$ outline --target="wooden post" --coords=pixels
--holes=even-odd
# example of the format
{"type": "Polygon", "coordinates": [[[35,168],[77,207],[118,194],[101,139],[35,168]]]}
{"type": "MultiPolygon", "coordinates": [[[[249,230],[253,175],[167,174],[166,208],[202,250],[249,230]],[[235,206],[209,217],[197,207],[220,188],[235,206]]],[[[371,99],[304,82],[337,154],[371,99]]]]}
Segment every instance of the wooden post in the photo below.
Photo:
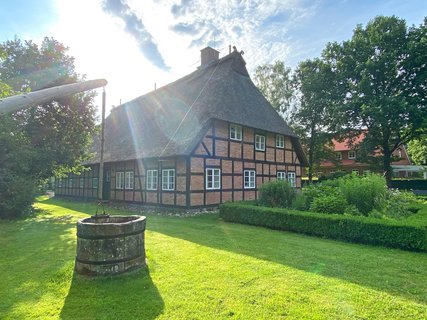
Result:
{"type": "Polygon", "coordinates": [[[102,201],[103,195],[104,171],[104,150],[105,118],[105,114],[106,96],[105,87],[103,88],[102,99],[102,105],[101,126],[101,136],[100,157],[99,176],[98,195],[98,199],[102,201]]]}

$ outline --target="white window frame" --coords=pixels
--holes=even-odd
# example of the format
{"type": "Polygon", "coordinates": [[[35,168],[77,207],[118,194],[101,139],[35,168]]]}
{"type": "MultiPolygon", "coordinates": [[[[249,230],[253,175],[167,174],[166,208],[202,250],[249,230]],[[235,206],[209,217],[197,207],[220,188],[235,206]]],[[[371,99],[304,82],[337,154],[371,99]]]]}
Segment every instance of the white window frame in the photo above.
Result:
{"type": "Polygon", "coordinates": [[[98,189],[99,182],[99,178],[95,177],[93,178],[92,179],[92,188],[94,189],[98,189]]]}
{"type": "Polygon", "coordinates": [[[267,138],[263,135],[256,134],[255,137],[255,150],[260,151],[265,151],[265,138],[267,138]]]}
{"type": "Polygon", "coordinates": [[[125,174],[125,189],[128,190],[133,190],[134,188],[134,171],[126,171],[125,174]]]}
{"type": "Polygon", "coordinates": [[[336,160],[342,160],[342,153],[340,152],[336,152],[335,157],[336,160]]]}
{"type": "Polygon", "coordinates": [[[350,150],[349,152],[348,150],[348,159],[352,160],[356,158],[356,152],[354,150],[350,150]]]}
{"type": "Polygon", "coordinates": [[[80,189],[84,188],[84,178],[79,178],[79,188],[82,188],[80,189]]]}
{"type": "Polygon", "coordinates": [[[173,191],[175,188],[175,169],[163,169],[162,172],[162,190],[167,191],[173,191]]]}
{"type": "Polygon", "coordinates": [[[147,170],[146,173],[146,189],[149,190],[157,190],[158,188],[158,170],[147,170]]]}
{"type": "Polygon", "coordinates": [[[276,180],[279,181],[287,180],[287,178],[286,171],[277,171],[276,176],[276,180]]]}
{"type": "Polygon", "coordinates": [[[230,124],[229,131],[229,136],[230,140],[242,141],[242,126],[234,124],[230,124]]]}
{"type": "Polygon", "coordinates": [[[294,172],[287,172],[287,179],[290,184],[292,187],[296,187],[296,173],[294,172]]]}
{"type": "Polygon", "coordinates": [[[125,172],[121,171],[117,171],[116,174],[116,178],[115,185],[116,189],[124,189],[125,182],[124,181],[125,172]]]}
{"type": "Polygon", "coordinates": [[[282,135],[276,135],[276,148],[280,148],[284,149],[285,145],[285,137],[282,135]]]}
{"type": "Polygon", "coordinates": [[[217,190],[221,188],[221,169],[215,168],[206,168],[205,175],[205,184],[206,190],[217,190]]]}
{"type": "Polygon", "coordinates": [[[243,178],[244,189],[255,189],[256,187],[256,171],[254,170],[244,170],[244,180],[243,178]]]}

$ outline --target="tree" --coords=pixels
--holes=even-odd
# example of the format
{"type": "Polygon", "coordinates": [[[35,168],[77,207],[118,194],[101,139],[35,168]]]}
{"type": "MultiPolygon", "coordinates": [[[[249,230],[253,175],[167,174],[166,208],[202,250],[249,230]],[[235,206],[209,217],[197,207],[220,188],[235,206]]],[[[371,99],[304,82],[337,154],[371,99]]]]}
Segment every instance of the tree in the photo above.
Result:
{"type": "MultiPolygon", "coordinates": [[[[23,214],[28,206],[33,202],[35,187],[44,180],[55,174],[59,174],[65,171],[79,172],[82,168],[81,162],[88,157],[88,149],[91,137],[95,129],[95,108],[93,104],[93,93],[87,93],[59,99],[46,104],[19,111],[1,118],[0,125],[0,146],[2,151],[0,155],[0,217],[15,217],[23,214]]],[[[51,38],[45,38],[40,46],[30,41],[22,41],[18,39],[0,44],[0,94],[7,96],[13,93],[26,92],[74,82],[82,78],[74,71],[74,59],[67,54],[68,48],[51,38]]]]}
{"type": "Polygon", "coordinates": [[[294,77],[294,83],[298,93],[298,106],[292,115],[292,125],[301,138],[302,143],[307,154],[309,163],[308,174],[309,182],[311,182],[316,167],[323,160],[331,158],[333,132],[330,128],[333,122],[333,115],[331,114],[334,92],[334,88],[330,85],[333,81],[334,75],[328,64],[319,59],[302,61],[296,70],[294,77]]]}
{"type": "Polygon", "coordinates": [[[404,20],[394,17],[384,17],[380,16],[369,22],[365,28],[358,24],[351,39],[340,44],[331,42],[322,53],[326,62],[330,64],[335,76],[334,86],[340,90],[340,94],[335,95],[334,105],[337,123],[342,134],[354,138],[364,130],[365,138],[360,147],[373,153],[379,153],[386,179],[389,185],[392,177],[391,163],[393,151],[403,144],[417,137],[426,129],[423,125],[423,121],[427,116],[426,100],[427,74],[427,18],[421,26],[408,28],[404,20]]]}
{"type": "Polygon", "coordinates": [[[291,81],[291,69],[286,67],[283,61],[275,61],[274,64],[267,64],[261,65],[256,68],[254,80],[255,84],[261,92],[271,104],[275,110],[283,115],[285,119],[288,117],[294,94],[291,81]]]}

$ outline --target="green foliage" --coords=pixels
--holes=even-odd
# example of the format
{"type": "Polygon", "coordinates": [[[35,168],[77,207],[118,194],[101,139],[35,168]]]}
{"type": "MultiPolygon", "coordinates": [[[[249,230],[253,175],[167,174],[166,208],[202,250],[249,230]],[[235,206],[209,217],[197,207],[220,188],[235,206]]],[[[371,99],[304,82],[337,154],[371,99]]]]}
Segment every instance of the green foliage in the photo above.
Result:
{"type": "Polygon", "coordinates": [[[332,99],[334,87],[330,85],[333,81],[334,74],[330,66],[320,59],[302,61],[295,72],[293,82],[297,90],[299,99],[295,110],[292,115],[292,126],[301,139],[302,144],[308,156],[308,175],[309,181],[311,181],[315,168],[319,166],[321,161],[333,158],[333,147],[331,142],[333,137],[331,129],[334,123],[334,117],[332,105],[334,100],[332,99]]]}
{"type": "Polygon", "coordinates": [[[271,104],[276,111],[287,116],[294,94],[294,91],[291,82],[291,69],[285,66],[284,61],[276,61],[272,64],[267,64],[258,66],[255,71],[254,82],[264,96],[271,104]]]}
{"type": "Polygon", "coordinates": [[[273,229],[283,230],[340,240],[399,248],[409,250],[418,250],[427,251],[427,229],[423,226],[406,225],[395,221],[363,217],[305,212],[283,209],[262,207],[236,203],[228,203],[220,205],[220,215],[225,221],[241,223],[265,227],[273,229]]]}
{"type": "Polygon", "coordinates": [[[339,189],[342,194],[350,205],[354,205],[361,214],[368,215],[368,213],[374,209],[381,210],[384,205],[382,202],[387,193],[387,188],[384,177],[374,174],[368,174],[370,175],[361,176],[353,175],[339,179],[339,189]]]}
{"type": "Polygon", "coordinates": [[[348,204],[344,196],[339,193],[334,194],[327,194],[321,195],[313,199],[310,207],[310,211],[322,213],[333,214],[344,214],[348,204]]]}
{"type": "Polygon", "coordinates": [[[296,196],[296,192],[294,188],[290,185],[288,181],[272,181],[262,185],[259,191],[260,192],[259,199],[259,204],[270,207],[282,207],[289,208],[296,196]]]}
{"type": "MultiPolygon", "coordinates": [[[[82,93],[16,112],[1,119],[0,124],[0,166],[2,176],[0,194],[0,217],[21,216],[27,210],[33,199],[34,188],[48,178],[65,170],[74,172],[81,169],[81,162],[88,157],[88,148],[95,129],[95,107],[93,103],[94,93],[82,93]],[[22,192],[15,192],[20,185],[22,192]]],[[[67,54],[68,48],[51,38],[45,38],[40,46],[31,41],[22,41],[18,39],[0,44],[0,97],[75,82],[80,78],[74,69],[74,58],[67,54]]]]}
{"type": "Polygon", "coordinates": [[[395,190],[391,190],[387,192],[384,211],[384,215],[392,218],[399,219],[404,218],[417,212],[413,206],[416,202],[416,198],[411,192],[395,190]]]}
{"type": "Polygon", "coordinates": [[[330,86],[340,90],[339,94],[333,94],[337,127],[341,129],[341,134],[353,137],[358,136],[362,129],[366,134],[365,139],[358,148],[367,151],[359,153],[367,155],[366,160],[378,149],[382,155],[370,158],[382,161],[382,168],[385,172],[387,183],[391,180],[391,168],[392,152],[397,149],[400,145],[418,137],[425,129],[427,92],[425,88],[425,76],[427,69],[425,62],[427,58],[427,19],[418,27],[408,28],[405,21],[394,16],[390,17],[378,16],[365,26],[359,25],[355,28],[352,38],[342,43],[329,43],[323,53],[323,58],[331,67],[334,72],[335,83],[330,86]]]}
{"type": "Polygon", "coordinates": [[[319,178],[319,182],[330,180],[334,180],[348,175],[348,172],[342,171],[337,171],[332,173],[331,173],[327,175],[321,175],[319,178]]]}
{"type": "Polygon", "coordinates": [[[407,150],[414,164],[419,165],[427,165],[427,135],[426,135],[416,139],[414,139],[408,142],[408,146],[407,150]]]}
{"type": "Polygon", "coordinates": [[[384,178],[376,174],[369,174],[364,176],[354,175],[347,175],[338,179],[326,180],[318,184],[308,186],[302,189],[302,195],[295,202],[292,207],[298,210],[308,210],[314,212],[336,214],[361,215],[379,218],[386,218],[401,219],[417,212],[412,206],[416,203],[416,199],[412,193],[395,190],[388,190],[384,178]]]}
{"type": "Polygon", "coordinates": [[[299,193],[298,192],[293,202],[292,203],[291,208],[295,210],[305,211],[309,210],[310,206],[310,201],[306,195],[302,192],[299,193]]]}

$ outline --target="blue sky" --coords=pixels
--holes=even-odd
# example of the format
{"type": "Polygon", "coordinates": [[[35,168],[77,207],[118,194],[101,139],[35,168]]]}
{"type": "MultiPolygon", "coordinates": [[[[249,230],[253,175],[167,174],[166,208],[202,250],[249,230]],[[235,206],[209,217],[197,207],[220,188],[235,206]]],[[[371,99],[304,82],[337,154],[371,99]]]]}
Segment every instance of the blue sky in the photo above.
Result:
{"type": "Polygon", "coordinates": [[[74,56],[78,72],[86,74],[88,79],[103,77],[110,81],[107,90],[108,98],[107,105],[117,105],[152,90],[155,84],[159,87],[195,70],[199,63],[201,49],[208,44],[219,50],[222,56],[228,53],[228,45],[234,45],[240,50],[244,50],[248,69],[252,74],[257,65],[280,59],[293,68],[304,59],[318,57],[328,41],[340,42],[350,38],[356,25],[365,24],[378,15],[395,15],[406,20],[409,25],[419,25],[427,14],[427,0],[345,0],[337,1],[327,0],[307,1],[289,0],[218,0],[214,1],[202,0],[72,0],[0,0],[0,42],[11,40],[16,36],[22,39],[29,39],[39,42],[45,36],[52,36],[70,48],[70,54],[74,56]]]}

